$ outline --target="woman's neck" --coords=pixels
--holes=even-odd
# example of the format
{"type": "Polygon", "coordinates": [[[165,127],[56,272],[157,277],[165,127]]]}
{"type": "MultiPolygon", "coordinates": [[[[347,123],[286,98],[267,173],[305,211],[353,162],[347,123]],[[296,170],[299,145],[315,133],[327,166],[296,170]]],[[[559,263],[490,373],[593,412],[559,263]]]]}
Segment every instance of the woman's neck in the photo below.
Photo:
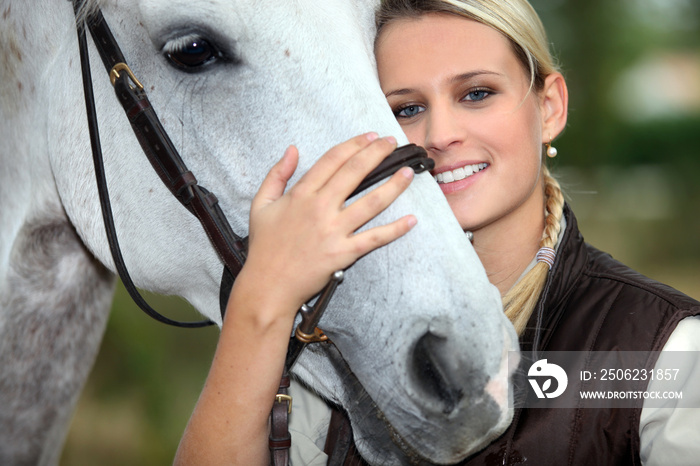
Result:
{"type": "Polygon", "coordinates": [[[533,194],[526,202],[505,216],[486,226],[474,231],[473,245],[485,269],[490,282],[498,288],[503,297],[518,280],[537,253],[544,229],[544,192],[533,194]]]}

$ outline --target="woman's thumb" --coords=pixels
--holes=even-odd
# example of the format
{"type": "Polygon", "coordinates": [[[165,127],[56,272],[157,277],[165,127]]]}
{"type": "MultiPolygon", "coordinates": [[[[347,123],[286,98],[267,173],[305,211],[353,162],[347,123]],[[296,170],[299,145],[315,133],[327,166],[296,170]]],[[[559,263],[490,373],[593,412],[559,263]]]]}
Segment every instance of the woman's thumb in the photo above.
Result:
{"type": "Polygon", "coordinates": [[[257,201],[267,203],[272,202],[280,198],[283,194],[289,180],[295,172],[298,162],[298,149],[292,145],[286,149],[282,158],[274,165],[265,178],[261,185],[256,196],[257,201]]]}

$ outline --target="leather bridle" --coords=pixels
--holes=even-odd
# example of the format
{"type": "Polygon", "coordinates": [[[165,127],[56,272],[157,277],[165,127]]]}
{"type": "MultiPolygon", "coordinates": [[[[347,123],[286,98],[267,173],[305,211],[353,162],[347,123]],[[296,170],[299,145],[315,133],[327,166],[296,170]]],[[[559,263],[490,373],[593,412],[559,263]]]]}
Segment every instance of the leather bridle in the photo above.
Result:
{"type": "MultiPolygon", "coordinates": [[[[109,244],[117,272],[130,296],[146,314],[159,321],[174,326],[191,328],[212,325],[213,321],[181,322],[169,319],[153,309],[139,293],[129,274],[120,250],[113,218],[103,162],[90,70],[86,27],[90,32],[114,88],[117,97],[147,158],[165,185],[184,207],[197,217],[224,265],[220,300],[222,320],[232,284],[245,262],[247,251],[247,239],[237,235],[230,226],[218,203],[216,196],[199,184],[178,153],[159,120],[141,84],[129,67],[100,10],[95,8],[85,19],[85,23],[77,25],[84,93],[93,158],[102,213],[109,244]]],[[[286,414],[291,410],[291,399],[286,392],[289,382],[289,371],[306,344],[328,340],[317,325],[335,290],[343,278],[343,271],[337,271],[312,305],[304,305],[300,310],[301,320],[290,342],[280,389],[271,415],[272,425],[270,444],[275,464],[287,464],[290,441],[286,414]]],[[[397,149],[363,180],[350,197],[355,195],[394,173],[403,166],[410,166],[417,173],[432,169],[434,165],[423,148],[410,144],[397,149]]],[[[72,0],[77,21],[84,0],[72,0]]]]}

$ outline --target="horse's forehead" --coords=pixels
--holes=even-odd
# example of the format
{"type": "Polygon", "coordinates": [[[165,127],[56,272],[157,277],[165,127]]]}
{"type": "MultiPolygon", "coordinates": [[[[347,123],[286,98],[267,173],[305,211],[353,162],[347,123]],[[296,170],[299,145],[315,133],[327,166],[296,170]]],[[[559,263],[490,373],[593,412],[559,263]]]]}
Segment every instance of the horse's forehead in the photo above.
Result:
{"type": "Polygon", "coordinates": [[[345,43],[363,43],[371,49],[374,27],[374,12],[380,0],[149,0],[87,0],[89,5],[101,5],[111,12],[107,17],[119,17],[127,23],[138,20],[140,26],[145,27],[157,48],[179,33],[197,31],[207,33],[213,33],[221,39],[232,41],[245,46],[247,51],[253,53],[264,52],[268,45],[281,43],[296,44],[306,49],[314,49],[317,44],[326,42],[345,43]]]}
{"type": "Polygon", "coordinates": [[[280,18],[289,23],[289,19],[321,17],[325,19],[336,17],[340,20],[349,13],[354,14],[373,15],[380,0],[357,0],[353,1],[341,0],[194,0],[130,0],[129,2],[113,0],[87,0],[94,5],[109,3],[118,8],[125,6],[127,10],[137,8],[143,11],[160,11],[163,21],[167,21],[169,16],[186,15],[211,15],[212,19],[221,19],[220,14],[225,14],[223,18],[230,17],[237,17],[270,25],[274,25],[275,19],[280,18]]]}

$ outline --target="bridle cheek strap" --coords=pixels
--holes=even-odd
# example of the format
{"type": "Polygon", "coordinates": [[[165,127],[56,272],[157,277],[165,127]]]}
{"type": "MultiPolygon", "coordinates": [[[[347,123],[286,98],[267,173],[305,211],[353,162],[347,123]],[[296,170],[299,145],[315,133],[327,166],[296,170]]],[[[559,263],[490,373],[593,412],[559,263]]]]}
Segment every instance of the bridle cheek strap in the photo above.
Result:
{"type": "MultiPolygon", "coordinates": [[[[201,223],[212,245],[232,276],[237,275],[245,261],[246,249],[244,240],[234,233],[219,206],[216,196],[197,184],[196,178],[186,167],[159,120],[139,82],[129,68],[101,13],[98,9],[87,20],[85,25],[90,31],[115,90],[115,94],[123,107],[138,141],[154,169],[169,190],[201,223]]],[[[104,170],[92,85],[85,27],[77,25],[87,114],[98,189],[108,240],[117,271],[130,295],[143,311],[155,319],[167,324],[182,327],[199,327],[214,324],[210,321],[186,323],[170,320],[151,308],[139,293],[130,277],[122,256],[115,229],[104,170]]],[[[77,14],[79,2],[74,4],[77,14]]]]}
{"type": "Polygon", "coordinates": [[[117,97],[124,108],[137,139],[156,172],[169,190],[201,223],[217,253],[227,267],[236,276],[245,261],[245,252],[243,239],[234,233],[219,206],[216,196],[198,184],[192,172],[188,170],[161,124],[144,91],[132,86],[125,75],[121,74],[115,79],[114,86],[117,97]]]}

